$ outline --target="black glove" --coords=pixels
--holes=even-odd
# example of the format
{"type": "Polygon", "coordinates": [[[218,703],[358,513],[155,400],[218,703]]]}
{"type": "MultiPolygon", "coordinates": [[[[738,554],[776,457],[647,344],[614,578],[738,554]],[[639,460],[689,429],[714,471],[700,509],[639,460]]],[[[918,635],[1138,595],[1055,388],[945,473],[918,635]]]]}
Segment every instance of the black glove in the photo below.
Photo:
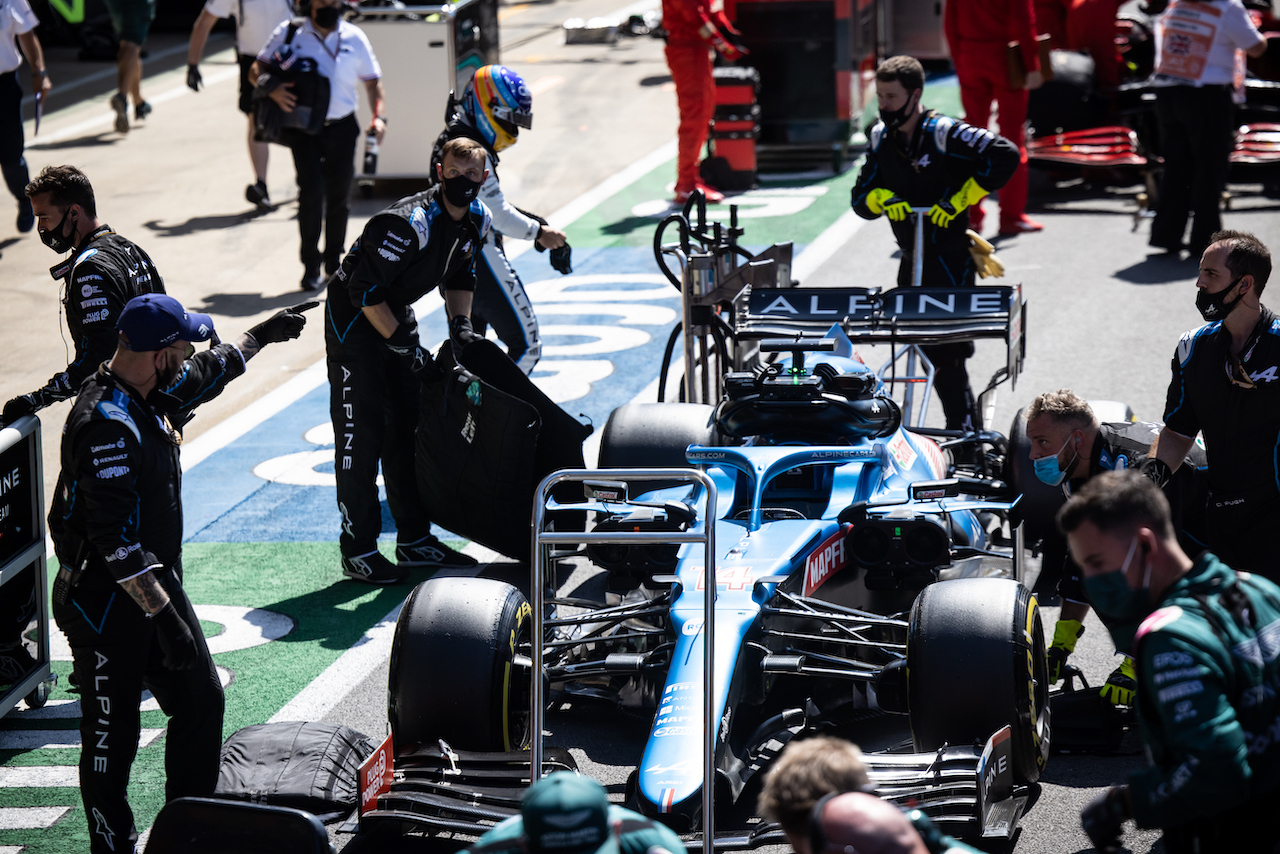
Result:
{"type": "Polygon", "coordinates": [[[271,343],[277,343],[298,338],[306,323],[306,319],[301,313],[319,305],[318,301],[309,301],[279,311],[265,321],[251,328],[248,333],[263,347],[271,343]]]}
{"type": "Polygon", "coordinates": [[[1117,786],[1091,800],[1081,812],[1082,827],[1099,854],[1116,854],[1121,848],[1120,842],[1123,831],[1123,821],[1131,817],[1128,802],[1126,787],[1117,786]]]}
{"type": "Polygon", "coordinates": [[[563,275],[567,275],[572,273],[571,259],[571,247],[567,242],[555,249],[550,250],[549,260],[552,267],[563,275]]]}
{"type": "Polygon", "coordinates": [[[0,416],[0,420],[6,425],[10,425],[20,418],[34,413],[45,405],[38,391],[13,398],[6,403],[0,416]]]}
{"type": "Polygon", "coordinates": [[[190,628],[178,613],[170,599],[159,612],[150,615],[156,629],[156,636],[164,654],[163,663],[168,670],[187,670],[196,666],[199,658],[199,650],[190,628]]]}
{"type": "Polygon", "coordinates": [[[189,64],[187,72],[186,83],[191,90],[198,92],[202,84],[202,78],[197,64],[189,64]]]}
{"type": "Polygon", "coordinates": [[[1159,487],[1163,488],[1168,482],[1172,476],[1172,471],[1168,465],[1163,461],[1154,457],[1149,457],[1139,468],[1139,473],[1150,479],[1159,487]]]}
{"type": "Polygon", "coordinates": [[[468,344],[481,338],[475,333],[469,316],[458,314],[449,319],[450,340],[455,361],[461,363],[460,354],[468,344]]]}
{"type": "Polygon", "coordinates": [[[427,376],[439,375],[440,371],[431,354],[420,345],[418,337],[416,320],[412,318],[401,323],[386,341],[387,348],[403,360],[412,373],[427,376]]]}

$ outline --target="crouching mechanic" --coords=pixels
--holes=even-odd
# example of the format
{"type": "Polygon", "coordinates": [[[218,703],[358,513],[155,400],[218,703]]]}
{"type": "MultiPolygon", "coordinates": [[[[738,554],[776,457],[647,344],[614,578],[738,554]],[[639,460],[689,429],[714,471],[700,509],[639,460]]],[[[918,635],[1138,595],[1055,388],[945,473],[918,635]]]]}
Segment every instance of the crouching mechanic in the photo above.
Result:
{"type": "Polygon", "coordinates": [[[685,854],[685,846],[672,830],[635,812],[610,803],[603,786],[594,780],[571,772],[555,772],[530,787],[523,796],[520,813],[505,820],[484,834],[465,854],[621,854],[685,854]]]}
{"type": "Polygon", "coordinates": [[[1234,571],[1208,551],[1193,561],[1176,542],[1168,500],[1152,481],[1134,472],[1107,472],[1092,479],[1061,509],[1057,521],[1083,574],[1090,601],[1120,648],[1133,646],[1138,686],[1136,711],[1150,766],[1130,774],[1127,785],[1115,786],[1089,803],[1082,812],[1083,827],[1098,851],[1118,851],[1125,819],[1133,819],[1140,828],[1162,828],[1167,852],[1271,851],[1280,840],[1274,809],[1280,790],[1280,700],[1275,689],[1280,682],[1280,587],[1259,576],[1234,571]]]}
{"type": "MultiPolygon", "coordinates": [[[[1039,395],[1026,410],[1026,431],[1036,478],[1050,487],[1060,487],[1067,499],[1091,478],[1105,471],[1128,469],[1146,471],[1150,450],[1160,432],[1160,425],[1143,422],[1100,423],[1089,404],[1068,388],[1039,395]]],[[[1207,459],[1202,448],[1193,444],[1177,474],[1169,479],[1164,488],[1172,509],[1175,530],[1183,550],[1198,555],[1206,546],[1205,514],[1208,495],[1207,459]]],[[[1078,566],[1066,555],[1058,587],[1063,603],[1048,655],[1050,684],[1060,681],[1064,665],[1084,631],[1083,621],[1090,608],[1078,566]]],[[[1125,658],[1103,685],[1101,693],[1111,704],[1131,705],[1135,686],[1132,660],[1122,648],[1125,658]]]]}
{"type": "Polygon", "coordinates": [[[447,126],[437,140],[432,159],[432,175],[448,140],[462,137],[474,140],[484,146],[488,175],[479,193],[492,217],[492,231],[485,240],[476,267],[476,283],[471,314],[474,332],[481,336],[489,325],[507,346],[508,356],[527,374],[531,373],[542,352],[536,315],[522,283],[505,254],[502,236],[534,241],[538,251],[552,249],[551,262],[563,275],[571,272],[566,234],[547,225],[546,221],[518,209],[506,200],[497,175],[498,153],[515,144],[521,127],[529,129],[532,123],[532,97],[523,79],[511,69],[495,64],[478,68],[459,102],[451,100],[447,126]]]}
{"type": "Polygon", "coordinates": [[[439,185],[401,200],[372,217],[328,284],[326,348],[331,397],[330,408],[337,450],[335,470],[341,523],[340,546],[343,575],[375,585],[402,581],[411,567],[472,567],[477,561],[446,546],[431,534],[431,522],[418,490],[414,455],[420,391],[419,373],[438,371],[430,354],[420,344],[412,304],[433,288],[442,288],[452,344],[459,348],[475,338],[469,315],[475,283],[475,257],[490,227],[490,212],[476,196],[486,177],[484,147],[472,140],[460,137],[445,144],[437,169],[439,185]],[[377,482],[380,462],[387,493],[387,501],[397,529],[396,565],[376,550],[382,521],[377,482]]]}
{"type": "MultiPolygon", "coordinates": [[[[1017,146],[1006,138],[923,108],[924,70],[918,59],[899,55],[885,60],[877,70],[875,83],[881,119],[869,132],[869,151],[852,193],[852,209],[865,220],[887,215],[901,252],[898,286],[912,285],[915,227],[910,208],[930,206],[924,227],[922,285],[928,287],[974,286],[976,269],[970,251],[968,207],[1007,182],[1021,161],[1017,146]]],[[[934,386],[942,403],[947,429],[980,429],[981,422],[964,362],[975,352],[973,342],[923,346],[923,350],[935,367],[934,386]]]]}
{"type": "Polygon", "coordinates": [[[87,817],[91,852],[132,852],[138,836],[126,793],[139,740],[139,705],[144,687],[152,692],[169,719],[166,740],[166,797],[212,796],[218,775],[224,704],[223,692],[197,618],[182,586],[181,428],[196,405],[217,396],[263,345],[298,337],[306,321],[300,312],[318,303],[283,310],[231,343],[219,343],[197,354],[191,345],[215,335],[211,317],[186,311],[171,296],[152,294],[132,298],[119,314],[116,352],[81,388],[64,428],[61,449],[62,467],[49,516],[49,529],[60,566],[53,593],[53,614],[71,647],[81,702],[79,785],[87,817]]]}

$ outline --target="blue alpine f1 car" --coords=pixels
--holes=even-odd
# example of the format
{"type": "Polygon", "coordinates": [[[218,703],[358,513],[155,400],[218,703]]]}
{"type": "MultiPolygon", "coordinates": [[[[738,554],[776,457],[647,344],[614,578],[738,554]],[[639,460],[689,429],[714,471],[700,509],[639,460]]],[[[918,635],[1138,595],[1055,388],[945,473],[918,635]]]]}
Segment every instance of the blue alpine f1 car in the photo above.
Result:
{"type": "Polygon", "coordinates": [[[477,833],[517,810],[520,790],[530,777],[575,765],[567,750],[542,747],[543,716],[564,702],[591,703],[648,719],[648,737],[627,785],[628,805],[690,834],[690,845],[742,850],[782,839],[771,824],[712,828],[753,787],[788,740],[825,730],[857,740],[860,723],[889,714],[906,715],[911,738],[868,757],[873,784],[888,799],[914,802],[949,832],[972,836],[1009,836],[1049,755],[1048,686],[1040,611],[1022,580],[1022,545],[1013,492],[1002,477],[1006,443],[998,432],[959,433],[908,425],[891,387],[913,382],[923,411],[929,392],[919,376],[896,376],[896,362],[874,372],[858,357],[855,346],[885,343],[924,358],[915,345],[989,337],[1007,342],[1010,363],[994,381],[1016,376],[1022,354],[1020,289],[984,287],[952,290],[754,288],[743,294],[733,324],[736,338],[752,342],[754,364],[724,374],[714,403],[643,403],[616,409],[603,430],[597,469],[559,472],[544,480],[535,502],[531,577],[521,585],[491,578],[434,578],[416,587],[398,623],[390,673],[390,711],[397,779],[361,821],[395,820],[433,831],[477,833]],[[599,596],[565,595],[553,580],[569,571],[601,581],[599,596]],[[557,532],[550,520],[567,506],[594,519],[587,532],[557,532]],[[552,489],[581,481],[586,503],[557,504],[552,489]]]}

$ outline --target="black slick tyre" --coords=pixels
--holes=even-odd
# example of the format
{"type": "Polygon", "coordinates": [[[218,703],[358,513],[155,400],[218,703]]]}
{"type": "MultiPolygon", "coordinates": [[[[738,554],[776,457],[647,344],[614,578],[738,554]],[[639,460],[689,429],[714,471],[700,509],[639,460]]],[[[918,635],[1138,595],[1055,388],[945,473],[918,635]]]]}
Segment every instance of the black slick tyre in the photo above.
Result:
{"type": "Polygon", "coordinates": [[[1033,595],[1016,581],[997,578],[969,578],[936,583],[923,589],[911,610],[907,652],[909,716],[916,751],[933,751],[944,744],[961,745],[980,743],[1006,724],[1012,725],[1013,776],[1016,782],[1029,784],[1038,780],[1047,760],[1049,747],[1049,717],[1046,651],[1039,608],[1033,595]]]}
{"type": "Polygon", "coordinates": [[[509,751],[523,749],[529,742],[530,675],[527,659],[533,613],[523,593],[507,583],[491,579],[449,577],[428,580],[418,585],[407,599],[396,625],[389,671],[389,715],[396,751],[406,750],[412,744],[433,744],[440,738],[456,749],[480,751],[509,751]]]}

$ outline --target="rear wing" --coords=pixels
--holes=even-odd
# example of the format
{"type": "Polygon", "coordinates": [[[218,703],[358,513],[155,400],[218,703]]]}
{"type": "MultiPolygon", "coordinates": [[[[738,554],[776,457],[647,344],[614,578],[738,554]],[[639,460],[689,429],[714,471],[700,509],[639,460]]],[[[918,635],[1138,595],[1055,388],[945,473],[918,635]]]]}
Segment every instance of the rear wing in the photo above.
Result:
{"type": "Polygon", "coordinates": [[[835,323],[840,325],[852,342],[867,344],[936,344],[984,339],[1003,339],[1007,347],[1007,378],[1016,382],[1025,356],[1024,330],[1026,305],[1019,286],[984,286],[939,288],[901,287],[882,292],[877,288],[751,288],[735,322],[735,335],[747,339],[774,337],[820,337],[835,323]]]}

